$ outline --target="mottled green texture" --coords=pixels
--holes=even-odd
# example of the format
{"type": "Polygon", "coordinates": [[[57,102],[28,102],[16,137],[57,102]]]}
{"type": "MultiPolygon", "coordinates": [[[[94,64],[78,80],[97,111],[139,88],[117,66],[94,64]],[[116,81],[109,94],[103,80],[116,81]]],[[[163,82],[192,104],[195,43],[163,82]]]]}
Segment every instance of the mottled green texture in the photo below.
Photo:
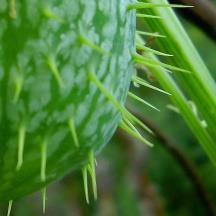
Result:
{"type": "Polygon", "coordinates": [[[11,200],[40,189],[43,185],[60,178],[73,169],[80,168],[86,163],[87,155],[90,150],[97,152],[107,143],[113,134],[121,118],[120,114],[88,78],[88,72],[94,72],[106,88],[120,103],[124,104],[129,86],[133,68],[131,54],[134,50],[135,17],[133,12],[126,12],[127,5],[132,0],[49,0],[45,1],[39,0],[25,0],[16,2],[15,8],[9,6],[9,2],[13,1],[0,0],[0,200],[11,200]],[[23,162],[20,170],[16,170],[18,155],[18,132],[22,127],[26,128],[24,147],[23,162]],[[41,145],[46,142],[47,148],[46,183],[41,183],[41,145]],[[79,145],[77,148],[68,123],[72,117],[76,131],[79,145]]]}

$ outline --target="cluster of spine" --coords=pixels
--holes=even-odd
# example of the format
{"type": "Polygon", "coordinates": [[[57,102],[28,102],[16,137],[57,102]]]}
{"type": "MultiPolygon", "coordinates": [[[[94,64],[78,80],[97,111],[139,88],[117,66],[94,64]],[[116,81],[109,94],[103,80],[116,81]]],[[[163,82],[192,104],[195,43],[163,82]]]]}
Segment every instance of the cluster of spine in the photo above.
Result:
{"type": "MultiPolygon", "coordinates": [[[[122,129],[133,137],[139,140],[152,148],[153,144],[143,137],[136,127],[136,126],[140,127],[150,133],[153,134],[151,130],[136,117],[120,104],[110,92],[97,77],[96,73],[89,71],[87,76],[90,82],[97,87],[100,91],[121,115],[121,119],[120,128],[122,129]]],[[[137,30],[136,35],[137,38],[136,43],[136,47],[137,53],[131,53],[134,64],[138,67],[150,68],[161,67],[167,70],[167,72],[173,71],[188,72],[188,71],[174,66],[163,63],[158,60],[153,60],[144,56],[145,52],[149,52],[156,55],[163,56],[173,56],[168,54],[152,49],[145,45],[141,38],[142,36],[159,37],[166,37],[157,33],[151,33],[137,30]]],[[[85,196],[86,198],[86,202],[89,203],[88,176],[91,178],[93,194],[95,199],[97,199],[96,173],[95,168],[96,162],[93,151],[90,151],[88,155],[88,162],[82,169],[85,196]]],[[[26,126],[24,121],[20,125],[18,132],[18,146],[16,171],[18,172],[21,168],[23,163],[26,131],[26,126]]],[[[137,2],[132,4],[128,5],[127,10],[129,11],[134,10],[138,11],[138,10],[156,7],[184,7],[180,5],[160,4],[137,2]]],[[[41,170],[40,174],[41,182],[46,182],[46,169],[47,147],[48,140],[45,137],[41,144],[41,170]]],[[[61,89],[64,85],[58,67],[53,58],[47,58],[47,64],[51,72],[61,89]]],[[[132,78],[132,83],[136,86],[143,86],[160,92],[169,95],[169,93],[158,88],[150,84],[148,81],[141,78],[134,74],[132,78]]],[[[92,43],[89,39],[80,35],[79,40],[80,43],[89,47],[103,55],[112,55],[108,53],[96,44],[92,43]]],[[[77,133],[73,118],[70,118],[67,123],[74,144],[78,149],[81,144],[79,141],[79,137],[77,133]]],[[[22,90],[23,81],[23,77],[18,77],[15,81],[15,85],[14,102],[16,103],[19,99],[20,94],[22,90]]],[[[133,93],[129,91],[128,96],[158,111],[158,109],[143,99],[137,96],[133,93]]],[[[11,18],[16,19],[16,0],[10,0],[9,14],[11,18]]],[[[136,14],[137,18],[154,19],[160,19],[160,17],[147,14],[137,13],[136,14]]],[[[51,11],[46,11],[45,15],[50,19],[55,19],[56,21],[63,22],[60,18],[51,11]]],[[[46,204],[46,190],[45,186],[42,190],[43,211],[45,214],[46,204]]],[[[7,216],[10,216],[13,201],[9,201],[7,216]]]]}

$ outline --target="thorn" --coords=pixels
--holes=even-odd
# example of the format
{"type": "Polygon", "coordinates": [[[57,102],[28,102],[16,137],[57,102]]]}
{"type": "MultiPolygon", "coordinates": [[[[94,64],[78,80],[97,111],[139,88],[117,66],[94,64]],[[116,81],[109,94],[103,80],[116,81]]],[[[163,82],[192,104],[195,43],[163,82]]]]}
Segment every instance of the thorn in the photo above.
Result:
{"type": "Polygon", "coordinates": [[[96,177],[95,164],[95,160],[93,151],[90,151],[89,156],[89,162],[88,169],[91,177],[92,183],[92,187],[95,201],[96,199],[97,201],[97,186],[96,177]]]}
{"type": "Polygon", "coordinates": [[[43,188],[42,191],[42,202],[43,214],[47,213],[46,212],[46,203],[47,199],[46,192],[46,188],[43,188]]]}
{"type": "Polygon", "coordinates": [[[127,119],[123,119],[123,121],[125,124],[125,126],[128,126],[131,130],[132,128],[132,132],[133,131],[141,138],[143,138],[141,134],[139,132],[137,128],[127,119]]]}
{"type": "Polygon", "coordinates": [[[45,8],[43,11],[44,16],[48,18],[49,19],[55,20],[56,21],[60,23],[64,23],[65,22],[62,18],[57,15],[52,11],[48,8],[45,8]]]}
{"type": "Polygon", "coordinates": [[[132,122],[133,123],[138,125],[143,129],[149,133],[153,135],[154,135],[153,131],[149,128],[141,121],[135,116],[127,110],[125,110],[125,116],[124,114],[123,119],[127,119],[127,120],[132,122]]]}
{"type": "Polygon", "coordinates": [[[80,36],[79,35],[78,40],[80,43],[85,45],[91,48],[101,54],[106,55],[110,55],[110,53],[105,50],[92,42],[86,38],[82,36],[80,36]]]}
{"type": "Polygon", "coordinates": [[[133,57],[133,58],[136,63],[144,65],[150,67],[162,67],[169,70],[177,71],[186,73],[190,73],[190,71],[183,69],[180,68],[175,66],[160,62],[161,61],[158,61],[150,59],[138,54],[134,54],[133,57]]]}
{"type": "Polygon", "coordinates": [[[191,109],[194,114],[199,120],[203,128],[207,128],[208,125],[207,124],[205,120],[201,120],[199,116],[199,114],[196,104],[192,101],[188,101],[188,103],[191,109]]]}
{"type": "Polygon", "coordinates": [[[44,182],[46,181],[46,164],[47,148],[47,142],[48,141],[44,140],[41,145],[41,175],[40,173],[41,177],[41,181],[44,182]]]}
{"type": "Polygon", "coordinates": [[[86,165],[83,169],[82,167],[82,172],[83,180],[84,188],[85,196],[87,204],[89,204],[89,200],[88,185],[88,178],[87,173],[87,169],[86,165]]]}
{"type": "Polygon", "coordinates": [[[13,80],[15,80],[15,93],[13,98],[13,102],[16,103],[17,103],[18,99],[19,99],[23,84],[23,77],[19,76],[20,77],[17,77],[13,80]]]}
{"type": "Polygon", "coordinates": [[[25,124],[21,124],[20,129],[19,127],[18,138],[18,159],[17,163],[16,170],[19,171],[23,163],[24,146],[25,142],[26,128],[24,125],[25,124]]]}
{"type": "Polygon", "coordinates": [[[47,60],[47,64],[49,68],[54,76],[54,77],[56,80],[60,88],[63,88],[64,86],[63,80],[62,79],[60,75],[60,73],[58,69],[55,61],[53,57],[48,57],[47,60]]]}
{"type": "Polygon", "coordinates": [[[73,139],[76,147],[79,147],[79,142],[75,126],[73,118],[70,118],[68,122],[69,128],[73,139]]]}
{"type": "Polygon", "coordinates": [[[9,0],[9,15],[12,19],[16,19],[17,18],[16,5],[16,0],[9,0]]]}
{"type": "Polygon", "coordinates": [[[172,57],[174,55],[164,53],[153,49],[146,46],[144,46],[140,44],[136,44],[136,48],[139,52],[139,49],[141,51],[145,51],[143,52],[148,51],[152,53],[157,55],[162,56],[172,57]]]}
{"type": "Polygon", "coordinates": [[[137,30],[136,32],[140,35],[154,37],[166,38],[166,36],[162,35],[160,35],[160,34],[156,32],[157,33],[152,33],[148,32],[140,31],[137,30]]]}
{"type": "Polygon", "coordinates": [[[180,114],[180,110],[176,107],[170,104],[169,103],[166,107],[170,110],[178,114],[180,114]]]}
{"type": "MultiPolygon", "coordinates": [[[[45,138],[41,145],[41,174],[40,172],[41,177],[41,181],[44,182],[46,181],[46,165],[47,149],[47,141],[45,138]]],[[[43,214],[45,214],[46,208],[46,199],[47,201],[46,194],[46,188],[43,188],[42,191],[42,198],[43,210],[43,214]]]]}
{"type": "Polygon", "coordinates": [[[154,90],[170,96],[171,96],[171,94],[163,90],[152,85],[145,80],[140,78],[136,76],[135,75],[132,79],[134,83],[135,82],[137,84],[147,87],[154,90]]]}
{"type": "Polygon", "coordinates": [[[124,122],[126,120],[123,120],[120,124],[120,128],[123,130],[131,136],[139,140],[143,143],[149,146],[149,147],[153,147],[153,144],[147,140],[142,136],[140,134],[138,131],[133,129],[132,127],[131,129],[132,125],[129,126],[128,124],[124,122]]]}
{"type": "Polygon", "coordinates": [[[123,109],[122,107],[112,94],[105,88],[101,82],[97,77],[95,74],[95,73],[90,72],[89,74],[89,78],[98,88],[104,95],[113,105],[115,108],[121,112],[124,111],[121,109],[123,109]]]}
{"type": "Polygon", "coordinates": [[[7,216],[10,216],[11,215],[11,211],[13,203],[13,200],[10,200],[8,204],[7,216]]]}
{"type": "Polygon", "coordinates": [[[136,13],[136,17],[141,18],[147,18],[158,19],[162,19],[162,17],[153,15],[146,14],[142,14],[136,13]]]}
{"type": "Polygon", "coordinates": [[[97,160],[96,159],[95,157],[95,166],[99,165],[98,164],[97,160]]]}
{"type": "Polygon", "coordinates": [[[158,7],[161,8],[159,7],[164,8],[190,8],[194,6],[181,5],[175,4],[160,4],[150,3],[136,2],[138,3],[133,3],[128,5],[127,9],[128,11],[132,10],[145,9],[156,8],[158,7]]]}
{"type": "Polygon", "coordinates": [[[160,110],[146,101],[141,98],[130,92],[128,92],[128,96],[129,96],[134,99],[146,105],[155,110],[160,112],[160,110]]]}

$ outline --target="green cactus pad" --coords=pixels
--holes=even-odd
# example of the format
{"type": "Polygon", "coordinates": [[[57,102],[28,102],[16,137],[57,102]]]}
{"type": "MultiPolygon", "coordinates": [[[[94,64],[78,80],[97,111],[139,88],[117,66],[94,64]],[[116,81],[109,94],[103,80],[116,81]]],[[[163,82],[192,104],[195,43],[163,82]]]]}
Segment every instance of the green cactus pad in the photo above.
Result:
{"type": "Polygon", "coordinates": [[[131,53],[135,51],[134,43],[135,25],[135,14],[127,10],[127,6],[132,0],[49,0],[45,1],[39,0],[1,0],[0,7],[0,200],[12,200],[20,197],[42,188],[49,183],[62,177],[72,170],[85,166],[88,161],[89,152],[98,153],[111,138],[121,119],[120,112],[91,80],[89,74],[93,74],[109,93],[123,106],[129,87],[133,69],[131,53]]]}

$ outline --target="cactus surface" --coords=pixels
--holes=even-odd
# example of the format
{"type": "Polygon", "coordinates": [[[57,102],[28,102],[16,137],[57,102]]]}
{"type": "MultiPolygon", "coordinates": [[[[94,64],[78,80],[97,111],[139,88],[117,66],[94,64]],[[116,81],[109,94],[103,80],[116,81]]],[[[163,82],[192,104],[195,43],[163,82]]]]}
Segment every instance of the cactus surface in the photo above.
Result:
{"type": "Polygon", "coordinates": [[[133,71],[132,54],[135,50],[134,40],[135,36],[135,13],[126,9],[131,0],[49,0],[45,1],[39,0],[25,0],[21,1],[11,0],[1,0],[0,7],[0,174],[0,200],[13,200],[44,187],[49,183],[62,177],[74,169],[80,169],[89,163],[89,154],[97,154],[111,138],[121,119],[121,115],[115,101],[124,106],[133,71]]]}

